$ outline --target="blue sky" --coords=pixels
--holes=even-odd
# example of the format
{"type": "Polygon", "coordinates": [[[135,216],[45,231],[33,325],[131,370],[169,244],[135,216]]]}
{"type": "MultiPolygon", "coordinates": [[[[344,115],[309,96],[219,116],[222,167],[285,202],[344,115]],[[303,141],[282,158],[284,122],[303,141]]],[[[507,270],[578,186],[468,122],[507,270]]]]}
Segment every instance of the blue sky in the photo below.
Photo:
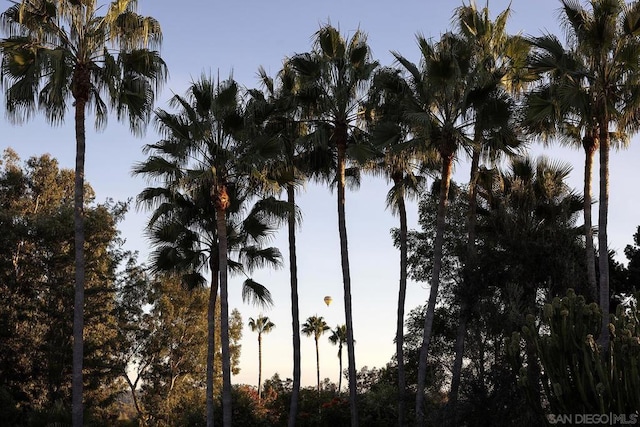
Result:
{"type": "MultiPolygon", "coordinates": [[[[190,81],[204,72],[225,77],[231,75],[249,89],[257,86],[256,72],[261,65],[273,76],[281,68],[284,57],[310,50],[312,36],[322,24],[330,22],[348,36],[359,28],[368,34],[374,57],[383,65],[392,65],[391,49],[414,61],[418,60],[415,33],[435,38],[451,27],[451,16],[459,1],[429,1],[329,0],[321,2],[285,0],[242,0],[223,2],[198,2],[191,0],[177,2],[140,0],[139,10],[142,14],[154,16],[163,28],[164,40],[161,53],[169,67],[170,77],[158,98],[157,107],[168,108],[167,101],[173,93],[183,94],[190,81]]],[[[388,186],[382,179],[366,178],[359,191],[347,193],[347,220],[351,266],[357,367],[383,367],[393,355],[398,278],[398,254],[391,243],[389,230],[398,223],[383,204],[388,186]]],[[[310,184],[298,198],[304,220],[298,236],[300,311],[302,320],[314,314],[323,316],[331,327],[344,322],[335,194],[310,184]],[[328,307],[322,302],[325,295],[333,295],[333,303],[328,307]]],[[[112,119],[104,132],[97,134],[87,122],[86,178],[95,190],[99,203],[109,197],[119,201],[134,198],[145,186],[143,179],[130,177],[133,163],[143,160],[142,146],[158,139],[152,126],[143,139],[131,136],[126,127],[112,119]]],[[[290,303],[286,250],[286,231],[282,230],[273,242],[285,254],[285,269],[257,273],[255,278],[270,287],[276,306],[266,313],[276,325],[275,330],[263,339],[263,378],[269,378],[277,371],[283,379],[292,375],[290,303]]],[[[635,137],[629,150],[612,153],[609,232],[610,246],[620,257],[640,222],[637,214],[640,202],[632,191],[634,181],[638,179],[637,161],[640,149],[635,137]]],[[[62,126],[51,128],[39,117],[21,126],[11,125],[4,117],[4,107],[0,105],[0,148],[13,147],[25,161],[29,156],[50,153],[66,168],[73,168],[75,151],[72,114],[62,126]]],[[[557,19],[560,2],[555,0],[495,0],[489,3],[492,17],[511,4],[510,32],[534,35],[551,32],[561,36],[557,19]]],[[[140,251],[144,260],[149,250],[143,234],[147,213],[133,209],[121,226],[127,248],[140,251]]],[[[257,384],[257,337],[245,327],[240,372],[233,382],[257,384]]],[[[574,170],[568,182],[580,192],[582,187],[582,152],[553,147],[544,151],[546,155],[572,163],[574,170]]],[[[321,376],[337,382],[338,368],[337,349],[324,338],[321,342],[321,376]]],[[[302,337],[303,386],[315,384],[315,352],[312,338],[302,337]]],[[[231,281],[230,307],[239,308],[245,321],[260,314],[258,309],[243,304],[240,297],[240,277],[231,281]]],[[[426,302],[429,293],[426,284],[410,283],[407,297],[406,312],[426,302]]],[[[463,161],[456,166],[456,180],[466,181],[469,166],[463,161]]],[[[416,227],[417,212],[414,204],[409,211],[410,227],[416,227]]],[[[543,153],[543,149],[533,145],[532,153],[543,153]]],[[[2,10],[11,4],[4,0],[2,10]]],[[[597,183],[594,179],[594,191],[597,195],[597,183]]]]}

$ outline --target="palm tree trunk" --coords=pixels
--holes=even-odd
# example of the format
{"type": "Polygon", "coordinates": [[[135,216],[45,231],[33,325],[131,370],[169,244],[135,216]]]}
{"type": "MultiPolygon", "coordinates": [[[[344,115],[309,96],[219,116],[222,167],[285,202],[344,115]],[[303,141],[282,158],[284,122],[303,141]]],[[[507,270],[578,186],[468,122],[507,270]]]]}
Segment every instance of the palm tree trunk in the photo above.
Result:
{"type": "MultiPolygon", "coordinates": [[[[608,239],[607,234],[608,210],[609,184],[609,153],[610,141],[608,133],[608,128],[601,125],[600,132],[600,183],[599,214],[598,235],[599,269],[600,277],[599,302],[602,313],[602,324],[600,334],[598,338],[598,343],[602,348],[604,353],[608,353],[609,347],[609,301],[610,303],[609,278],[608,239]]],[[[608,124],[608,120],[603,122],[608,124]]]]}
{"type": "Polygon", "coordinates": [[[585,141],[584,145],[585,153],[584,178],[584,201],[583,210],[585,233],[585,242],[587,273],[589,290],[594,301],[598,301],[598,288],[596,280],[595,261],[592,226],[592,189],[591,185],[592,179],[592,171],[596,147],[593,143],[589,144],[585,141]]]}
{"type": "Polygon", "coordinates": [[[259,402],[261,399],[261,394],[262,388],[261,390],[262,376],[262,338],[261,333],[258,333],[258,338],[259,364],[258,386],[258,396],[259,402]]]}
{"type": "Polygon", "coordinates": [[[290,427],[295,427],[297,418],[301,376],[300,324],[299,313],[297,270],[296,239],[295,222],[295,189],[293,184],[287,184],[287,198],[291,210],[289,214],[288,223],[289,252],[290,264],[291,303],[292,319],[293,357],[293,386],[291,398],[288,425],[290,427]]]}
{"type": "Polygon", "coordinates": [[[74,193],[74,234],[75,256],[75,283],[73,329],[72,384],[72,423],[74,427],[83,427],[83,360],[84,298],[85,267],[84,250],[85,235],[84,230],[84,186],[86,141],[85,126],[85,108],[86,102],[84,97],[76,97],[75,114],[76,153],[75,170],[74,193]]]}
{"type": "Polygon", "coordinates": [[[206,392],[207,418],[207,427],[213,427],[214,423],[214,403],[213,399],[214,389],[215,336],[215,309],[217,300],[219,269],[218,264],[220,260],[211,260],[211,284],[207,317],[208,327],[207,352],[206,392]]]}
{"type": "Polygon", "coordinates": [[[442,173],[439,202],[436,221],[436,236],[434,242],[434,255],[433,268],[430,287],[430,294],[426,312],[422,344],[420,354],[418,373],[416,401],[416,424],[420,426],[424,425],[424,391],[426,379],[427,361],[428,350],[430,342],[440,280],[439,276],[442,265],[444,234],[446,215],[448,204],[448,195],[452,170],[453,154],[442,155],[442,173]]]}
{"type": "Polygon", "coordinates": [[[317,333],[314,337],[315,341],[316,352],[317,372],[317,388],[318,396],[320,396],[320,370],[319,351],[318,338],[317,333]]]}
{"type": "Polygon", "coordinates": [[[222,373],[223,377],[222,403],[223,411],[223,427],[232,427],[232,409],[230,355],[229,328],[229,314],[228,305],[227,258],[228,254],[227,243],[226,217],[225,213],[229,203],[226,188],[221,184],[216,191],[216,218],[218,238],[218,249],[220,273],[221,320],[222,373]]]}
{"type": "Polygon", "coordinates": [[[336,130],[342,136],[337,144],[338,180],[338,224],[340,241],[342,273],[343,277],[345,313],[347,336],[348,360],[349,384],[351,423],[352,427],[358,427],[356,375],[355,355],[352,312],[350,272],[349,265],[346,222],[345,203],[345,188],[346,148],[346,125],[344,129],[336,130]]]}
{"type": "MultiPolygon", "coordinates": [[[[400,221],[399,242],[400,240],[400,274],[397,311],[396,340],[396,356],[398,367],[398,425],[401,427],[405,426],[405,404],[406,384],[403,349],[404,339],[404,315],[407,285],[407,270],[408,260],[407,237],[408,230],[407,221],[407,213],[403,194],[398,199],[398,209],[400,221]]],[[[398,185],[399,181],[394,183],[398,185]]]]}
{"type": "Polygon", "coordinates": [[[338,354],[339,360],[339,372],[338,391],[338,395],[339,395],[341,391],[342,373],[343,368],[342,353],[342,344],[340,343],[338,354]]]}

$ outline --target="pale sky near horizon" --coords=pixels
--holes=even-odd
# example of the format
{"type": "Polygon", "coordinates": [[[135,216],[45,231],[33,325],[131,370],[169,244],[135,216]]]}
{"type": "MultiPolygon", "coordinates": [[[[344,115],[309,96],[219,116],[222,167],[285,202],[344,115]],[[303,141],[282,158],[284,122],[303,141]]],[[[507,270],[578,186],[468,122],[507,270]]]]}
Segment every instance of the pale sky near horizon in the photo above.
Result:
{"type": "MultiPolygon", "coordinates": [[[[164,38],[161,54],[169,66],[170,78],[158,98],[157,107],[168,109],[167,101],[173,93],[183,94],[191,80],[205,73],[225,78],[231,74],[241,84],[249,88],[258,87],[256,73],[260,65],[273,77],[280,68],[285,57],[310,50],[312,37],[321,25],[330,22],[348,36],[359,28],[368,34],[374,57],[383,65],[393,65],[389,50],[397,51],[415,63],[419,59],[415,39],[416,32],[435,39],[450,28],[454,9],[463,3],[459,1],[404,1],[354,0],[317,2],[294,0],[207,2],[183,1],[178,3],[140,0],[139,12],[156,18],[162,26],[164,38]]],[[[347,222],[352,284],[357,368],[385,366],[394,353],[399,257],[391,242],[390,231],[398,222],[384,206],[388,185],[381,179],[366,178],[357,192],[347,192],[347,222]]],[[[303,222],[298,235],[300,312],[301,322],[311,315],[323,316],[331,327],[344,323],[344,315],[335,194],[310,184],[297,198],[303,213],[303,222]],[[322,302],[325,295],[333,296],[333,303],[328,307],[322,302]]],[[[142,145],[156,142],[157,136],[152,126],[143,138],[135,138],[112,117],[105,132],[95,133],[90,118],[87,122],[86,180],[95,188],[97,202],[134,198],[146,185],[143,179],[131,177],[132,164],[144,160],[142,145]]],[[[272,243],[283,252],[284,266],[281,270],[261,272],[253,276],[271,289],[276,306],[265,313],[277,326],[263,341],[263,380],[278,372],[282,379],[292,376],[291,320],[286,230],[282,229],[272,243]]],[[[631,183],[638,179],[637,161],[640,150],[638,138],[634,138],[629,149],[611,154],[609,234],[610,246],[623,261],[623,248],[629,244],[638,224],[639,199],[633,196],[631,183]]],[[[21,126],[9,124],[0,105],[0,150],[11,146],[24,159],[49,153],[64,167],[73,169],[75,150],[72,112],[62,126],[51,128],[40,116],[21,126]]],[[[557,0],[494,0],[489,3],[492,18],[511,4],[510,32],[534,36],[550,31],[560,37],[557,0]]],[[[257,384],[257,337],[246,325],[248,318],[261,314],[256,308],[242,303],[240,293],[241,278],[233,278],[230,285],[230,308],[239,308],[245,324],[242,344],[241,373],[233,378],[234,383],[257,384]]],[[[148,212],[138,212],[133,208],[121,226],[127,249],[139,250],[143,262],[149,251],[143,232],[148,212]]],[[[547,156],[571,163],[574,169],[568,182],[582,193],[583,157],[581,152],[555,147],[543,151],[547,156]]],[[[327,334],[320,343],[321,377],[337,382],[338,369],[337,348],[329,343],[327,334]]],[[[315,385],[315,352],[313,339],[302,336],[302,385],[315,385]]],[[[423,283],[409,283],[405,312],[426,303],[429,288],[423,283]]],[[[467,182],[468,166],[462,162],[457,165],[456,180],[467,182]]],[[[409,212],[410,228],[417,228],[417,211],[414,203],[409,212]]],[[[544,150],[535,144],[531,153],[539,154],[544,150]]],[[[4,0],[0,9],[5,10],[11,3],[4,0]]],[[[594,179],[594,195],[598,179],[594,179]]]]}

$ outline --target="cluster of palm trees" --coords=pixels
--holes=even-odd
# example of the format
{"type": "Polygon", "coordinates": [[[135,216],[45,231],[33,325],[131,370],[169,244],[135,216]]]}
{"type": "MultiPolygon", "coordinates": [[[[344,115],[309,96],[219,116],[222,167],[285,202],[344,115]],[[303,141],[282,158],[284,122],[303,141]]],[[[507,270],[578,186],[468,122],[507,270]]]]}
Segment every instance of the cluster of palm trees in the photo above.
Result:
{"type": "MultiPolygon", "coordinates": [[[[293,386],[288,425],[295,425],[300,385],[300,331],[313,333],[317,343],[316,327],[308,321],[300,329],[295,233],[301,217],[294,204],[297,188],[308,179],[324,182],[336,188],[344,302],[351,424],[358,425],[355,352],[346,215],[346,185],[357,184],[362,170],[385,175],[392,185],[387,202],[400,218],[400,275],[396,342],[397,346],[399,425],[405,425],[406,385],[402,353],[407,270],[406,199],[422,193],[425,176],[438,176],[440,184],[429,298],[417,379],[416,424],[424,423],[424,394],[427,359],[439,289],[446,213],[453,164],[467,153],[471,159],[469,187],[468,242],[463,284],[471,289],[474,283],[477,185],[482,168],[491,168],[496,160],[520,152],[526,136],[533,135],[581,144],[586,152],[584,211],[590,286],[604,313],[599,343],[607,349],[609,296],[607,239],[609,150],[613,143],[625,142],[638,127],[640,112],[640,4],[613,0],[592,0],[588,9],[571,0],[560,0],[568,36],[566,47],[553,34],[531,39],[507,34],[508,8],[491,21],[488,8],[478,9],[473,2],[455,9],[456,28],[433,41],[418,35],[420,62],[416,65],[396,51],[397,68],[382,67],[372,58],[365,34],[358,30],[347,39],[331,24],[319,28],[311,51],[288,58],[275,79],[260,70],[262,89],[243,90],[232,78],[223,81],[205,75],[191,84],[185,96],[175,95],[170,102],[175,112],[156,110],[155,118],[162,140],[146,146],[147,159],[133,168],[155,184],[139,195],[139,202],[153,210],[148,229],[153,248],[151,266],[157,271],[179,274],[190,287],[206,284],[204,273],[210,272],[209,355],[207,365],[207,425],[213,425],[213,309],[220,289],[224,426],[232,423],[228,320],[228,272],[244,275],[243,297],[268,307],[271,299],[267,289],[249,277],[253,269],[281,263],[278,249],[265,246],[269,235],[285,222],[288,228],[293,342],[293,386]],[[591,218],[591,167],[595,150],[600,149],[600,185],[598,227],[599,282],[596,278],[591,218]],[[277,197],[284,189],[286,201],[277,197]]],[[[166,79],[166,66],[154,50],[162,36],[157,21],[135,14],[135,0],[114,0],[100,17],[97,2],[26,0],[11,6],[1,17],[8,36],[0,41],[2,85],[7,87],[7,113],[20,122],[39,107],[53,124],[63,119],[69,97],[74,100],[77,152],[75,192],[76,295],[74,317],[73,425],[82,426],[82,348],[84,272],[83,190],[84,186],[85,112],[92,107],[99,127],[104,125],[109,105],[139,133],[150,117],[156,87],[166,79]]],[[[456,403],[470,300],[460,301],[460,317],[450,402],[456,403]]]]}

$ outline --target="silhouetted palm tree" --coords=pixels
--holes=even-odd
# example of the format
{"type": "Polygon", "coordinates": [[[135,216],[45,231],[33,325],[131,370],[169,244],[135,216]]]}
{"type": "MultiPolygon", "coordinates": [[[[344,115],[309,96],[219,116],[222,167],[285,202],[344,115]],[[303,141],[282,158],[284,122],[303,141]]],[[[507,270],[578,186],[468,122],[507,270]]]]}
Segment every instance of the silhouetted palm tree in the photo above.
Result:
{"type": "Polygon", "coordinates": [[[274,323],[270,321],[268,317],[260,315],[257,319],[249,318],[248,326],[250,327],[253,332],[257,332],[258,336],[258,353],[259,357],[258,366],[259,373],[258,380],[258,396],[261,400],[262,384],[262,335],[270,333],[275,327],[274,323]]]}
{"type": "Polygon", "coordinates": [[[302,326],[301,332],[306,336],[312,336],[314,337],[316,353],[317,373],[317,387],[318,395],[320,392],[320,370],[319,347],[319,338],[330,329],[322,316],[315,315],[308,318],[302,326]]]}
{"type": "Polygon", "coordinates": [[[343,278],[348,355],[351,419],[351,426],[358,426],[356,373],[351,292],[351,283],[348,252],[345,206],[345,189],[347,164],[348,158],[362,158],[369,153],[365,148],[363,133],[355,124],[358,117],[361,101],[365,94],[372,73],[379,64],[371,59],[371,53],[364,33],[359,30],[354,33],[350,39],[345,40],[336,28],[326,24],[316,33],[314,50],[309,53],[299,54],[290,59],[291,64],[300,77],[301,87],[301,99],[306,102],[313,134],[319,145],[328,146],[335,150],[337,169],[336,173],[338,220],[342,272],[343,278]]]}

